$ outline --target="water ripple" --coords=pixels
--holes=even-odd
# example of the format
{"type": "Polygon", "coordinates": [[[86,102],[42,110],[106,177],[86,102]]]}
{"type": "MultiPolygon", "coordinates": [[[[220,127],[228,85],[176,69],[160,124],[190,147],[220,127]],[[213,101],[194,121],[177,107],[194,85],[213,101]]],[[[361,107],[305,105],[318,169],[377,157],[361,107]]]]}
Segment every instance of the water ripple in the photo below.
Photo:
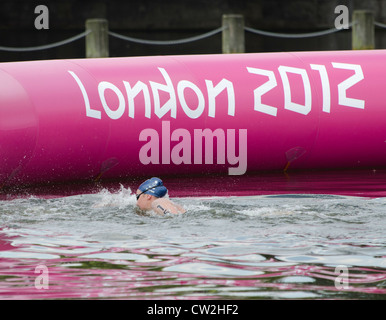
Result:
{"type": "Polygon", "coordinates": [[[139,215],[135,209],[135,199],[130,190],[122,189],[116,194],[105,190],[97,194],[53,199],[28,198],[0,202],[0,294],[3,299],[60,299],[64,298],[163,299],[379,299],[386,294],[385,198],[374,199],[317,195],[310,196],[292,195],[245,197],[183,198],[175,199],[189,210],[186,215],[161,217],[139,215]],[[49,272],[49,290],[37,289],[35,281],[39,276],[35,268],[44,265],[49,272]],[[341,289],[336,282],[341,275],[336,266],[347,266],[347,288],[341,289]]]}

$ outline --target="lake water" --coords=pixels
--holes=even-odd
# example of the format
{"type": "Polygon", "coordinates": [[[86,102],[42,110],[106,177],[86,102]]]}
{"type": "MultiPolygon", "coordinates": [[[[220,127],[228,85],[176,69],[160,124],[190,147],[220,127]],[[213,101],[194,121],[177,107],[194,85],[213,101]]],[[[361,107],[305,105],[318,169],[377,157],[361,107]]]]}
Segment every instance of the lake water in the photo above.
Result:
{"type": "MultiPolygon", "coordinates": [[[[269,189],[259,195],[244,191],[237,195],[208,197],[200,193],[185,197],[171,181],[175,196],[173,199],[188,210],[185,215],[168,216],[143,215],[136,208],[131,188],[126,186],[113,191],[104,188],[95,193],[55,197],[22,196],[0,201],[0,299],[9,299],[201,299],[386,299],[386,197],[372,195],[366,196],[300,192],[304,185],[293,194],[294,189],[282,188],[274,194],[269,189]]],[[[386,189],[378,184],[380,195],[386,189]]],[[[302,183],[297,178],[296,186],[302,183]]]]}

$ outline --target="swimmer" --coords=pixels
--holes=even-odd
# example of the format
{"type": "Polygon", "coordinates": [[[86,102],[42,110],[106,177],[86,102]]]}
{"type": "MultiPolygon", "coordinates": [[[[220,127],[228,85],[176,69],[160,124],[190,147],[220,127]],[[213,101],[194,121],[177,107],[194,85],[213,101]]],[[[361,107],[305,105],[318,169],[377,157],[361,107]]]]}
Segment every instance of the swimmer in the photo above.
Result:
{"type": "Polygon", "coordinates": [[[147,180],[140,185],[136,193],[137,205],[141,210],[148,211],[153,210],[156,214],[164,215],[168,213],[175,214],[185,213],[186,211],[184,208],[174,203],[168,199],[163,197],[167,194],[167,188],[163,184],[162,180],[158,178],[154,177],[147,180]]]}

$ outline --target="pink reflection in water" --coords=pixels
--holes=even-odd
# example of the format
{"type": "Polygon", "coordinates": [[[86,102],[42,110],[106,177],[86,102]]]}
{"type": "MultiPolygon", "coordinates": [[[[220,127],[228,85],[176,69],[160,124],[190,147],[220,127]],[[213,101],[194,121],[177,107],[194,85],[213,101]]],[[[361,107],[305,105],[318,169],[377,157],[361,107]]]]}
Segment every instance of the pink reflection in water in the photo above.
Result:
{"type": "MultiPolygon", "coordinates": [[[[336,288],[333,283],[337,276],[333,267],[319,265],[293,264],[283,265],[273,257],[261,262],[258,266],[238,264],[234,261],[230,263],[199,260],[195,257],[158,255],[153,255],[148,262],[138,261],[85,258],[73,256],[47,260],[35,259],[28,259],[0,258],[0,299],[66,299],[89,298],[136,299],[199,299],[248,298],[261,297],[261,293],[266,298],[275,297],[275,293],[290,292],[290,293],[307,292],[313,293],[317,298],[355,298],[356,294],[381,295],[386,294],[386,286],[378,286],[382,281],[386,281],[386,270],[382,270],[371,268],[350,267],[349,288],[343,291],[336,288]],[[195,264],[199,261],[209,267],[226,268],[253,271],[257,274],[240,276],[236,275],[206,274],[198,273],[193,268],[189,270],[185,268],[185,272],[172,271],[164,271],[166,267],[195,264]],[[36,289],[35,280],[39,274],[35,273],[36,265],[47,265],[49,272],[49,289],[36,289]],[[295,281],[288,282],[284,280],[295,276],[295,281]],[[302,279],[308,280],[303,283],[302,279]]],[[[119,252],[118,247],[114,249],[106,252],[119,252]]]]}

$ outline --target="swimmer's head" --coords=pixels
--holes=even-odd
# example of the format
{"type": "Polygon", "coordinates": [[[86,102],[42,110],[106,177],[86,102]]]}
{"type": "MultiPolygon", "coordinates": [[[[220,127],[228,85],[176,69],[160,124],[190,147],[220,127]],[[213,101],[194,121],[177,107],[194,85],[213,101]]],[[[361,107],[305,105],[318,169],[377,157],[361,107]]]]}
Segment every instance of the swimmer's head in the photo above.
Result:
{"type": "Polygon", "coordinates": [[[146,210],[151,207],[151,202],[157,198],[161,198],[165,196],[167,192],[167,188],[163,184],[162,180],[156,177],[147,180],[140,185],[136,193],[137,204],[141,209],[146,210]]]}
{"type": "MultiPolygon", "coordinates": [[[[167,189],[163,184],[162,180],[156,177],[147,180],[141,184],[138,188],[141,192],[141,193],[148,194],[152,195],[158,198],[164,197],[167,193],[167,189]]],[[[137,199],[139,198],[137,194],[137,199]]]]}

